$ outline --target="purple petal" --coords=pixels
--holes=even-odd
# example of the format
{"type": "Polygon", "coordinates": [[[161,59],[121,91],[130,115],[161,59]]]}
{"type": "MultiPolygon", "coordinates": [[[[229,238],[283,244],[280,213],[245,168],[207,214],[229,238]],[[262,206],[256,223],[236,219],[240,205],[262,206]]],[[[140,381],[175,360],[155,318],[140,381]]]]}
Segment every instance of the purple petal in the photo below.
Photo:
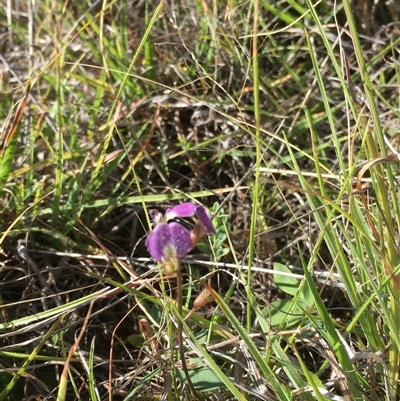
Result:
{"type": "Polygon", "coordinates": [[[191,250],[193,246],[189,230],[180,224],[175,222],[169,224],[170,237],[170,241],[173,245],[176,250],[176,254],[178,258],[183,258],[191,250]]]}
{"type": "Polygon", "coordinates": [[[185,202],[168,209],[165,214],[166,219],[167,221],[175,218],[178,217],[182,218],[187,217],[191,217],[195,215],[197,209],[196,205],[190,202],[185,202]]]}
{"type": "Polygon", "coordinates": [[[162,215],[157,209],[153,209],[149,211],[149,215],[154,224],[155,225],[156,225],[162,222],[162,215]]]}
{"type": "Polygon", "coordinates": [[[211,234],[209,233],[215,234],[216,232],[212,224],[211,218],[210,217],[206,209],[202,206],[197,206],[197,210],[196,212],[200,222],[202,223],[204,227],[204,232],[207,234],[211,234]]]}
{"type": "Polygon", "coordinates": [[[163,223],[158,224],[148,236],[145,243],[150,254],[154,259],[162,263],[174,261],[174,264],[176,259],[180,259],[186,255],[193,247],[189,230],[180,224],[175,222],[169,223],[171,224],[163,223]]]}
{"type": "Polygon", "coordinates": [[[167,245],[169,244],[171,235],[168,224],[164,223],[159,223],[154,229],[148,236],[145,243],[150,254],[154,259],[160,262],[163,262],[164,252],[167,245]]]}

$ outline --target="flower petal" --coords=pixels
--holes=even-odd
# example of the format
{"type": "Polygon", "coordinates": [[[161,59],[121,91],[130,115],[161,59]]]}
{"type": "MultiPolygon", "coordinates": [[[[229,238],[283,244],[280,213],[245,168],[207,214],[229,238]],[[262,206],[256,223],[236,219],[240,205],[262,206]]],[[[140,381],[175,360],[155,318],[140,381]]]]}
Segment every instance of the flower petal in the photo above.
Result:
{"type": "Polygon", "coordinates": [[[193,248],[189,230],[180,224],[175,222],[169,223],[171,224],[163,223],[158,224],[148,236],[145,243],[150,254],[154,259],[162,263],[172,263],[176,264],[176,259],[181,259],[193,248]]]}
{"type": "Polygon", "coordinates": [[[187,217],[191,217],[195,215],[197,209],[196,205],[190,202],[184,202],[166,210],[165,217],[167,221],[175,218],[178,217],[182,218],[187,217]]]}
{"type": "Polygon", "coordinates": [[[211,218],[210,217],[206,209],[202,206],[197,206],[196,214],[197,214],[199,220],[203,225],[205,234],[216,234],[216,232],[212,224],[211,218]]]}
{"type": "Polygon", "coordinates": [[[191,238],[189,230],[180,224],[172,221],[169,225],[170,237],[170,241],[176,249],[176,253],[179,258],[183,258],[193,247],[191,238]]]}
{"type": "Polygon", "coordinates": [[[149,215],[154,224],[155,225],[156,225],[162,222],[163,218],[162,214],[156,209],[153,209],[149,211],[149,215]]]}
{"type": "Polygon", "coordinates": [[[146,239],[145,244],[151,256],[156,260],[163,263],[165,249],[170,242],[171,235],[170,232],[169,225],[165,223],[161,223],[156,225],[156,226],[146,239]]]}

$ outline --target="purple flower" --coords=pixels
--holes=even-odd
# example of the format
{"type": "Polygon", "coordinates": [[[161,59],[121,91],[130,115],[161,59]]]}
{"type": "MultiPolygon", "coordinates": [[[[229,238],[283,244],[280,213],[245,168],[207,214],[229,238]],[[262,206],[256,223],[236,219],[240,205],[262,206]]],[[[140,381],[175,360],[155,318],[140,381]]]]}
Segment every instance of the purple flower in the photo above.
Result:
{"type": "Polygon", "coordinates": [[[146,240],[146,245],[151,256],[164,265],[167,273],[170,274],[178,272],[180,268],[180,261],[190,250],[194,248],[205,235],[216,232],[212,224],[211,219],[206,210],[203,206],[197,206],[190,202],[184,202],[167,210],[164,216],[157,210],[150,211],[150,216],[154,224],[154,229],[148,236],[146,240]],[[197,214],[198,220],[191,232],[185,227],[179,223],[168,221],[176,218],[180,218],[191,217],[197,214]]]}
{"type": "Polygon", "coordinates": [[[205,234],[216,234],[216,232],[212,224],[212,222],[208,213],[204,207],[202,206],[197,206],[196,211],[199,221],[202,226],[203,230],[205,234]]]}

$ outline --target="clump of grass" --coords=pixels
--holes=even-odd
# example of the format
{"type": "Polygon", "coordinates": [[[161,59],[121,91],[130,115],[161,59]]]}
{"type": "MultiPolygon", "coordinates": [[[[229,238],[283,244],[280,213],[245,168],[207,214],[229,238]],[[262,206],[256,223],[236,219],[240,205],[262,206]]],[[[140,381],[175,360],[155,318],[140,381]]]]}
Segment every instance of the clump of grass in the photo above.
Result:
{"type": "Polygon", "coordinates": [[[399,334],[398,234],[400,227],[397,182],[398,82],[397,41],[390,39],[398,11],[379,5],[320,2],[223,2],[189,1],[184,4],[123,1],[90,5],[41,2],[2,2],[1,70],[1,100],[0,189],[2,193],[1,247],[0,400],[12,401],[35,396],[50,399],[151,399],[396,400],[398,396],[399,334]],[[164,209],[183,201],[205,204],[213,215],[217,234],[182,260],[181,287],[149,258],[144,241],[151,228],[147,210],[164,209]],[[183,340],[178,351],[177,331],[183,340]],[[182,352],[187,372],[182,372],[182,352]]]}

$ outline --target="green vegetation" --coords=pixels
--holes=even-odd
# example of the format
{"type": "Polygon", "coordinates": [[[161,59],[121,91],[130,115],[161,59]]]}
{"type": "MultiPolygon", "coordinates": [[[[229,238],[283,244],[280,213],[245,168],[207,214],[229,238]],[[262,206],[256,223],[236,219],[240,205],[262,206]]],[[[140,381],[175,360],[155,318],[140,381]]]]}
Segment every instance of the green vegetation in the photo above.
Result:
{"type": "MultiPolygon", "coordinates": [[[[283,0],[233,0],[52,2],[48,0],[0,0],[0,185],[1,195],[0,259],[0,400],[44,399],[49,400],[321,400],[394,401],[399,399],[400,312],[399,89],[400,10],[396,2],[283,0]],[[211,235],[184,259],[178,279],[150,257],[144,241],[152,228],[149,212],[156,208],[161,212],[186,200],[209,208],[217,234],[211,235]]],[[[182,219],[181,223],[193,227],[193,219],[182,219]]]]}

